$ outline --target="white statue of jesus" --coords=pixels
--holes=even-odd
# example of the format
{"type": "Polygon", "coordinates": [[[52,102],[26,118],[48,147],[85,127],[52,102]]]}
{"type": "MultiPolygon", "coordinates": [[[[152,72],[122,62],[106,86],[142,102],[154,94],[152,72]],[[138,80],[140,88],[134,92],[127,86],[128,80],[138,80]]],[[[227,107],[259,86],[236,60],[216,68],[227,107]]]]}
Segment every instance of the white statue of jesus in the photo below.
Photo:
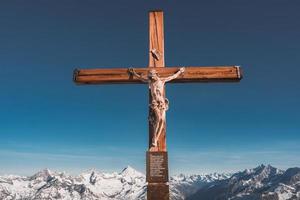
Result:
{"type": "Polygon", "coordinates": [[[159,77],[156,70],[154,69],[149,70],[147,76],[141,75],[135,72],[134,68],[129,68],[129,73],[136,77],[140,80],[144,82],[148,83],[149,87],[151,93],[152,101],[149,106],[151,110],[154,114],[154,116],[150,116],[149,121],[153,124],[154,130],[154,134],[152,137],[152,146],[156,147],[157,146],[157,142],[160,136],[166,121],[166,111],[168,110],[168,106],[169,102],[167,98],[165,98],[164,93],[164,87],[165,83],[177,78],[180,75],[185,71],[185,67],[182,67],[174,74],[168,77],[159,77]]]}

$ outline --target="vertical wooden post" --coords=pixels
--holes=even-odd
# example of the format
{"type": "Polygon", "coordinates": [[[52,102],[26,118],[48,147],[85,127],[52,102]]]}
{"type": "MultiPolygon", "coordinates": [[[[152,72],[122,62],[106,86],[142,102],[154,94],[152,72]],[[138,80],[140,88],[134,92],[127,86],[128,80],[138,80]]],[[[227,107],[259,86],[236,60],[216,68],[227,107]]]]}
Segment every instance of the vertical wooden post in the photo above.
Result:
{"type": "MultiPolygon", "coordinates": [[[[153,125],[149,121],[149,150],[147,153],[147,183],[148,181],[147,190],[147,200],[169,200],[168,170],[168,160],[166,144],[166,124],[164,124],[163,130],[157,143],[157,147],[152,147],[152,137],[154,137],[154,129],[153,125]],[[161,162],[158,163],[161,167],[159,174],[154,175],[150,172],[153,171],[152,166],[157,166],[157,163],[153,162],[161,162]]],[[[164,32],[163,11],[150,11],[149,14],[149,68],[156,68],[165,67],[164,50],[164,32]]],[[[149,90],[149,105],[152,101],[151,93],[149,90]]],[[[149,117],[153,116],[151,109],[149,109],[149,117]]]]}
{"type": "MultiPolygon", "coordinates": [[[[149,14],[149,68],[158,68],[165,67],[164,54],[164,31],[163,12],[161,11],[150,11],[149,14]]],[[[157,144],[158,144],[156,148],[152,148],[152,150],[157,151],[167,151],[166,146],[166,125],[164,125],[164,127],[157,144]]],[[[149,122],[149,148],[151,147],[153,134],[154,130],[154,127],[149,122]]],[[[149,105],[152,102],[150,90],[149,91],[149,105]]],[[[149,108],[149,118],[151,114],[151,111],[149,108]]]]}

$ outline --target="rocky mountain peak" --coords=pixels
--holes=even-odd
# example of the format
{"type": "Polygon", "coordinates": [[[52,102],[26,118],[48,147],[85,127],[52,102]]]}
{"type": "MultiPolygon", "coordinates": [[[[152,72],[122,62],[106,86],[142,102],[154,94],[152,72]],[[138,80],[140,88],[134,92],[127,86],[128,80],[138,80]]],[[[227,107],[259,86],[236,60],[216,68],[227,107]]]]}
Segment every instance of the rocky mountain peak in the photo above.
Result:
{"type": "Polygon", "coordinates": [[[32,180],[34,180],[38,179],[42,181],[47,181],[51,176],[52,178],[52,173],[49,169],[45,168],[47,169],[44,169],[40,171],[33,175],[34,176],[28,177],[32,180]]]}
{"type": "Polygon", "coordinates": [[[144,174],[138,171],[132,167],[130,166],[128,166],[124,168],[120,174],[120,175],[124,176],[137,177],[143,177],[144,175],[144,174]]]}

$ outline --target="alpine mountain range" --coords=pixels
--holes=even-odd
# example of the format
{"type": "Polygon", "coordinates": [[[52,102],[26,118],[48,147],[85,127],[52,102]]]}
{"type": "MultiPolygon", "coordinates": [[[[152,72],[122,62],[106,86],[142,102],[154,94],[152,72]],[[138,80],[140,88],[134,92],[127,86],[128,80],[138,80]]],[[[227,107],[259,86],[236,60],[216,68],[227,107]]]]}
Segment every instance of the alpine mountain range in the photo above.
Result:
{"type": "MultiPolygon", "coordinates": [[[[65,173],[53,172],[47,169],[38,172],[31,176],[24,176],[10,175],[0,176],[0,199],[3,200],[105,200],[146,200],[146,190],[145,175],[129,166],[121,172],[107,173],[100,172],[96,170],[89,170],[77,176],[69,175],[65,173]]],[[[300,200],[300,168],[290,168],[286,170],[281,170],[269,165],[260,165],[258,167],[231,174],[221,173],[217,173],[201,175],[177,175],[170,178],[171,199],[174,200],[270,200],[300,200]]]]}

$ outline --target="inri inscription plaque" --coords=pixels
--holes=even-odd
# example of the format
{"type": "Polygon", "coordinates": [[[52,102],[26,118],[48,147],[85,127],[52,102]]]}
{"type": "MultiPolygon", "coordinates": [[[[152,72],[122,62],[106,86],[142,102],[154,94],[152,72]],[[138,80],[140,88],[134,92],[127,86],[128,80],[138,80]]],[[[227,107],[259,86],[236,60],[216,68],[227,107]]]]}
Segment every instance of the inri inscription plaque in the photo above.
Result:
{"type": "Polygon", "coordinates": [[[163,183],[168,182],[168,159],[167,152],[154,152],[148,151],[147,154],[147,182],[149,183],[153,183],[153,182],[157,183],[159,182],[163,183]]]}

